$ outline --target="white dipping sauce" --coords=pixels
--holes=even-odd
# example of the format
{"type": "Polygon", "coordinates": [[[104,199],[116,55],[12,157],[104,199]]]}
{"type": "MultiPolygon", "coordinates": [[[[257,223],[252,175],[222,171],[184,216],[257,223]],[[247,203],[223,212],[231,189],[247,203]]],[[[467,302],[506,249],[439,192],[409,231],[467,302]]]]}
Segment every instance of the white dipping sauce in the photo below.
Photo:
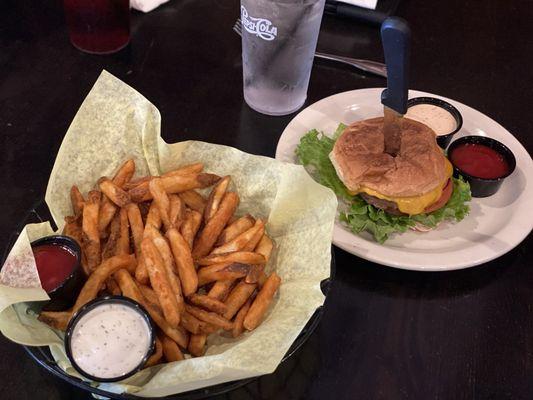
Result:
{"type": "Polygon", "coordinates": [[[435,131],[437,136],[449,134],[457,128],[457,122],[453,115],[443,108],[432,104],[418,104],[411,107],[409,107],[405,117],[418,121],[428,126],[435,131]]]}
{"type": "Polygon", "coordinates": [[[148,324],[141,314],[131,307],[115,303],[105,303],[87,312],[77,322],[71,335],[71,353],[74,360],[81,369],[94,377],[103,378],[114,378],[122,376],[130,372],[138,366],[146,355],[151,343],[150,329],[148,324]]]}

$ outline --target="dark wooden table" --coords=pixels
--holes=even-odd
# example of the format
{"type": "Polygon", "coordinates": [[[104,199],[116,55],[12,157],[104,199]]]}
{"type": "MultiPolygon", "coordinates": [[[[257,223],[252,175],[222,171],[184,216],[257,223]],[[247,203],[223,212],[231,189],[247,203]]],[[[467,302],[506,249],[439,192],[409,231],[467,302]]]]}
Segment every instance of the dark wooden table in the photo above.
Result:
{"type": "MultiPolygon", "coordinates": [[[[302,349],[276,372],[218,399],[441,399],[532,399],[533,391],[533,241],[530,235],[523,243],[502,258],[477,268],[445,273],[415,273],[378,266],[335,248],[337,273],[321,324],[302,349]]],[[[103,67],[144,94],[161,110],[163,138],[169,141],[195,139],[230,145],[251,153],[273,156],[280,133],[293,116],[268,118],[253,111],[243,103],[240,40],[230,29],[239,13],[237,0],[175,0],[149,14],[132,13],[132,45],[112,56],[92,56],[77,51],[68,41],[59,0],[4,0],[0,6],[0,239],[4,244],[27,210],[42,196],[61,140],[77,110],[103,67]]],[[[530,37],[533,2],[500,0],[486,1],[462,0],[434,1],[403,0],[397,14],[409,20],[413,31],[412,88],[448,96],[471,106],[494,118],[520,139],[530,153],[533,149],[533,124],[530,110],[533,103],[533,42],[530,37]]],[[[48,375],[29,359],[22,348],[0,337],[0,398],[5,399],[83,399],[91,397],[48,375]]],[[[362,58],[383,60],[378,28],[325,16],[319,40],[319,50],[362,58]]],[[[317,61],[312,72],[307,104],[336,93],[353,89],[384,86],[384,81],[335,64],[317,61]]]]}

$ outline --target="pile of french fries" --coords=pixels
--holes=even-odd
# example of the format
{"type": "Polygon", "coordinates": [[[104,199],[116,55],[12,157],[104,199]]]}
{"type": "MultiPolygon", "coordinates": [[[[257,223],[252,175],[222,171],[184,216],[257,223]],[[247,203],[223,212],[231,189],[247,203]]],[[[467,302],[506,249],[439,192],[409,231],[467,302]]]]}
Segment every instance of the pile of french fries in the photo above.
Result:
{"type": "Polygon", "coordinates": [[[82,247],[82,266],[88,278],[79,294],[72,309],[64,312],[42,311],[38,319],[57,329],[65,330],[72,315],[88,302],[102,294],[123,295],[135,300],[145,308],[157,326],[156,350],[146,365],[182,360],[184,351],[196,357],[205,354],[208,335],[219,332],[237,337],[247,330],[253,330],[261,323],[281,282],[279,276],[274,272],[267,276],[264,270],[273,249],[273,242],[266,233],[264,221],[248,215],[238,217],[234,215],[239,203],[238,194],[228,190],[231,178],[204,173],[202,163],[188,165],[159,176],[147,176],[133,179],[135,172],[135,162],[129,159],[120,168],[113,178],[102,177],[97,184],[97,189],[90,191],[85,199],[76,186],[72,187],[70,194],[74,216],[66,217],[63,233],[75,239],[82,247]],[[213,186],[207,199],[196,191],[213,186]]]}

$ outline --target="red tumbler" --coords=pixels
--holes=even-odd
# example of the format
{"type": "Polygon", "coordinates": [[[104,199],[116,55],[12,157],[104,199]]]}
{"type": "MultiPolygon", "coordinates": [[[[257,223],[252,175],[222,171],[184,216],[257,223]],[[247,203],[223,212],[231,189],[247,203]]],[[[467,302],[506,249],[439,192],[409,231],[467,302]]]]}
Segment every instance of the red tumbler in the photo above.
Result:
{"type": "Polygon", "coordinates": [[[127,45],[130,39],[130,15],[129,0],[64,0],[64,9],[71,43],[77,48],[88,53],[103,54],[112,53],[121,49],[127,45]]]}

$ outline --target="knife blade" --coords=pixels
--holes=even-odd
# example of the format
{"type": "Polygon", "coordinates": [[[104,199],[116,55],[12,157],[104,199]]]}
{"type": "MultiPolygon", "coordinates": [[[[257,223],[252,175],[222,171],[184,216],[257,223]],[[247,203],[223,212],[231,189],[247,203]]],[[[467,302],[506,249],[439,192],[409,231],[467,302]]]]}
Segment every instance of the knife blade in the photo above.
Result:
{"type": "Polygon", "coordinates": [[[384,124],[383,128],[385,153],[389,154],[394,157],[399,153],[401,145],[401,133],[402,119],[407,110],[407,106],[409,79],[410,45],[411,34],[410,29],[406,21],[398,17],[389,17],[383,23],[381,27],[381,35],[388,75],[387,80],[387,88],[382,92],[381,101],[384,106],[384,124]]]}

